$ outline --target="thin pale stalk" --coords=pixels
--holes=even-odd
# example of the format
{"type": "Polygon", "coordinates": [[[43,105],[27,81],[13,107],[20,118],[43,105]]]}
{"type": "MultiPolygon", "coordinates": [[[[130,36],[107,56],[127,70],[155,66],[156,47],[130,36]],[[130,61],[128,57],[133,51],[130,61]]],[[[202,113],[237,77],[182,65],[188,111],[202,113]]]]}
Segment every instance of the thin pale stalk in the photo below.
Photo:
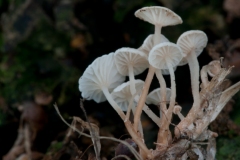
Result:
{"type": "Polygon", "coordinates": [[[187,58],[190,70],[191,80],[192,91],[194,103],[193,101],[193,107],[195,111],[199,109],[200,107],[200,101],[199,84],[199,65],[196,54],[194,53],[196,52],[192,52],[187,58]]]}
{"type": "Polygon", "coordinates": [[[170,72],[171,84],[171,92],[170,103],[169,108],[167,112],[167,115],[168,121],[171,121],[173,109],[174,109],[176,96],[176,89],[175,76],[173,68],[168,64],[169,72],[170,72]]]}
{"type": "MultiPolygon", "coordinates": [[[[136,113],[134,117],[134,128],[137,132],[137,129],[140,118],[146,99],[149,89],[151,83],[154,75],[155,69],[155,68],[150,65],[149,68],[148,74],[146,78],[143,90],[139,101],[137,106],[136,113]]],[[[159,43],[160,43],[161,33],[161,28],[163,27],[155,25],[154,42],[154,46],[159,43]]]]}
{"type": "Polygon", "coordinates": [[[149,155],[151,155],[150,151],[148,149],[142,140],[142,139],[136,131],[134,130],[132,125],[128,119],[126,122],[126,117],[122,110],[120,108],[117,104],[113,99],[107,88],[103,88],[102,90],[108,101],[112,106],[115,110],[120,116],[124,122],[126,129],[127,127],[128,132],[131,136],[133,140],[137,143],[138,147],[141,149],[144,154],[142,155],[146,158],[149,155]]]}
{"type": "MultiPolygon", "coordinates": [[[[144,137],[143,132],[142,124],[140,122],[138,128],[138,129],[140,133],[142,138],[144,137]]],[[[135,115],[136,110],[136,106],[134,106],[132,105],[131,107],[133,115],[135,115]]],[[[129,100],[129,105],[131,103],[129,100]]]]}
{"type": "Polygon", "coordinates": [[[128,68],[129,73],[130,87],[130,91],[133,96],[136,92],[135,83],[135,79],[133,70],[133,66],[129,65],[128,68]]]}
{"type": "Polygon", "coordinates": [[[161,39],[160,40],[161,36],[161,28],[163,27],[156,25],[155,26],[154,39],[154,46],[160,43],[161,39]]]}
{"type": "Polygon", "coordinates": [[[138,127],[138,126],[142,112],[146,99],[149,89],[151,83],[155,72],[154,66],[153,68],[150,64],[149,70],[144,84],[144,85],[142,93],[138,102],[138,103],[135,114],[134,119],[134,128],[136,132],[138,127]]]}
{"type": "Polygon", "coordinates": [[[168,108],[167,114],[164,114],[163,116],[163,120],[160,128],[158,134],[158,138],[157,143],[159,143],[164,145],[168,145],[169,141],[172,137],[171,138],[171,133],[169,129],[169,126],[171,122],[173,110],[175,105],[176,91],[175,77],[173,68],[168,64],[168,68],[170,73],[171,81],[171,93],[169,109],[168,108]]]}
{"type": "Polygon", "coordinates": [[[124,122],[126,118],[126,117],[124,113],[118,105],[114,100],[109,92],[107,88],[103,88],[102,90],[106,98],[111,105],[119,115],[124,122]]]}
{"type": "MultiPolygon", "coordinates": [[[[160,108],[161,106],[160,112],[164,111],[166,114],[167,109],[166,104],[166,83],[161,72],[161,69],[158,70],[157,69],[155,73],[160,84],[161,89],[160,92],[161,99],[160,104],[160,108]]],[[[161,115],[160,117],[162,117],[161,115]]]]}
{"type": "Polygon", "coordinates": [[[147,159],[147,157],[151,158],[152,154],[151,153],[147,147],[142,140],[142,138],[140,138],[138,133],[134,130],[132,124],[131,125],[130,121],[126,121],[125,123],[125,127],[126,127],[133,140],[137,143],[138,146],[141,150],[143,154],[141,154],[143,158],[143,159],[147,159]]]}
{"type": "Polygon", "coordinates": [[[192,124],[197,115],[197,113],[200,108],[200,102],[199,85],[199,64],[197,60],[197,58],[195,52],[192,52],[192,53],[188,55],[187,60],[189,65],[191,78],[191,84],[192,88],[193,100],[194,100],[193,105],[191,109],[184,120],[182,120],[178,125],[176,130],[175,128],[175,134],[178,138],[180,135],[179,130],[181,131],[185,128],[192,124]]]}

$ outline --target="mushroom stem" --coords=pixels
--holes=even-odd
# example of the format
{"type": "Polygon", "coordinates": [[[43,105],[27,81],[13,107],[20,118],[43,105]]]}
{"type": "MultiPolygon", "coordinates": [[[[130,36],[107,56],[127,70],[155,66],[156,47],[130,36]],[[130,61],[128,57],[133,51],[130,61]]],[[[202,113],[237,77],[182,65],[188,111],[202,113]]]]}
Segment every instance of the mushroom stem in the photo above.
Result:
{"type": "Polygon", "coordinates": [[[197,60],[197,58],[195,52],[196,51],[192,51],[187,58],[190,70],[191,78],[191,82],[193,98],[194,102],[193,103],[193,107],[196,112],[197,108],[198,110],[200,106],[200,102],[199,85],[199,64],[197,60]]]}
{"type": "Polygon", "coordinates": [[[169,71],[171,79],[171,91],[170,104],[166,115],[163,115],[164,119],[163,117],[161,124],[161,128],[159,129],[157,143],[162,143],[160,144],[168,145],[169,141],[169,139],[171,139],[171,133],[169,129],[169,124],[171,123],[172,115],[173,110],[175,105],[176,91],[175,77],[173,68],[172,67],[170,64],[167,64],[169,71]],[[170,138],[166,138],[167,137],[168,137],[170,138]]]}
{"type": "Polygon", "coordinates": [[[185,118],[180,111],[177,113],[177,114],[181,121],[182,120],[185,118]]]}
{"type": "MultiPolygon", "coordinates": [[[[151,120],[152,118],[153,123],[154,121],[156,125],[157,124],[159,128],[160,126],[160,118],[153,112],[152,111],[145,103],[143,109],[143,110],[147,115],[151,120]]],[[[138,95],[135,97],[135,101],[138,101],[140,97],[138,95]]]]}
{"type": "Polygon", "coordinates": [[[171,92],[170,103],[169,108],[167,112],[167,117],[169,122],[171,121],[173,109],[174,109],[176,96],[176,88],[175,77],[173,68],[169,65],[171,64],[167,64],[169,69],[171,81],[171,92]]]}
{"type": "Polygon", "coordinates": [[[106,98],[111,105],[119,115],[124,122],[126,118],[126,117],[124,113],[118,105],[114,100],[106,87],[105,87],[103,88],[102,89],[102,90],[106,98]]]}
{"type": "Polygon", "coordinates": [[[203,87],[202,89],[207,87],[207,86],[209,82],[207,73],[208,67],[208,65],[206,65],[202,67],[201,72],[201,79],[203,87]]]}
{"type": "Polygon", "coordinates": [[[161,28],[163,27],[156,25],[155,26],[154,39],[154,46],[160,43],[161,39],[160,40],[161,36],[161,28]]]}
{"type": "Polygon", "coordinates": [[[132,125],[130,121],[126,121],[125,123],[125,127],[126,127],[133,140],[137,143],[138,146],[141,150],[143,152],[142,157],[143,159],[147,159],[147,157],[152,158],[152,154],[151,153],[147,147],[144,143],[143,141],[135,130],[134,130],[132,125]]]}
{"type": "Polygon", "coordinates": [[[134,83],[135,79],[134,77],[133,66],[132,65],[128,65],[129,76],[130,84],[130,90],[132,95],[134,95],[136,93],[135,82],[134,83]]]}
{"type": "Polygon", "coordinates": [[[140,122],[140,117],[145,103],[146,99],[149,89],[151,83],[155,72],[155,68],[150,65],[149,69],[144,85],[142,93],[138,102],[138,103],[135,114],[134,119],[134,129],[137,131],[139,120],[140,122]]]}
{"type": "Polygon", "coordinates": [[[161,100],[160,104],[161,108],[160,113],[164,111],[166,114],[167,109],[166,104],[166,83],[162,75],[161,70],[160,68],[158,71],[157,69],[155,73],[160,84],[161,90],[160,92],[161,100]]]}
{"type": "Polygon", "coordinates": [[[182,131],[182,130],[187,128],[188,126],[192,124],[197,115],[197,113],[200,107],[200,102],[199,85],[199,66],[196,55],[193,51],[187,58],[190,70],[191,78],[191,82],[193,98],[194,102],[193,101],[193,106],[187,115],[185,119],[180,122],[177,126],[178,129],[175,129],[175,134],[178,138],[180,135],[179,130],[182,131]]]}
{"type": "MultiPolygon", "coordinates": [[[[141,95],[140,99],[138,103],[136,113],[134,117],[134,129],[137,130],[137,127],[139,122],[143,107],[144,107],[144,102],[145,104],[146,99],[149,89],[151,83],[156,69],[150,65],[149,68],[148,74],[146,78],[142,94],[141,95]]],[[[155,25],[154,42],[154,46],[159,43],[160,43],[161,33],[161,28],[163,27],[156,25],[155,25]]]]}
{"type": "MultiPolygon", "coordinates": [[[[142,138],[144,137],[143,132],[142,124],[140,122],[138,128],[138,129],[140,133],[142,138]]],[[[134,115],[135,115],[136,109],[136,107],[131,107],[133,114],[134,115]]]]}

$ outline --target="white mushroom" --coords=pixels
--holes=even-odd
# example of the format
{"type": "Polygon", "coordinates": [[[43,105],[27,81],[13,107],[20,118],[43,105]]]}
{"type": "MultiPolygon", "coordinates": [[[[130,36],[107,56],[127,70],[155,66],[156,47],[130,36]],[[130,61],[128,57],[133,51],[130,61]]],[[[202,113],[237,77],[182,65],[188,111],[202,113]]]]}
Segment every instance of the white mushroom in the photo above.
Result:
{"type": "Polygon", "coordinates": [[[199,56],[204,48],[206,47],[207,41],[208,40],[206,35],[204,32],[196,30],[197,31],[193,30],[194,31],[188,31],[182,34],[177,41],[177,45],[181,48],[183,53],[185,56],[179,65],[183,65],[188,63],[189,65],[191,76],[192,91],[194,102],[193,107],[197,108],[200,107],[200,103],[199,86],[199,65],[197,60],[197,56],[199,56]]]}
{"type": "MultiPolygon", "coordinates": [[[[147,104],[151,104],[158,105],[162,102],[162,99],[160,94],[161,90],[161,88],[156,88],[158,89],[155,89],[151,92],[148,94],[146,101],[147,104]]],[[[171,90],[168,88],[166,88],[166,100],[167,104],[169,103],[171,94],[171,90]]]]}
{"type": "Polygon", "coordinates": [[[121,48],[116,51],[114,57],[115,63],[120,74],[127,76],[128,74],[130,81],[130,87],[131,93],[133,96],[136,92],[136,90],[134,84],[134,75],[137,75],[143,72],[149,65],[147,60],[146,59],[146,55],[142,52],[138,50],[131,48],[121,48]]]}
{"type": "Polygon", "coordinates": [[[160,105],[160,116],[162,119],[162,113],[164,112],[166,115],[167,110],[166,106],[161,105],[164,104],[169,104],[170,101],[171,91],[169,88],[165,88],[164,91],[162,88],[158,88],[149,93],[147,97],[146,102],[148,104],[160,105]],[[164,97],[161,96],[164,94],[164,97]]]}
{"type": "MultiPolygon", "coordinates": [[[[144,41],[141,47],[140,47],[137,49],[145,53],[147,56],[148,57],[150,51],[154,46],[154,34],[153,36],[152,34],[148,36],[144,41]]],[[[170,41],[165,37],[165,36],[161,34],[160,37],[160,42],[158,43],[168,42],[170,41]]]]}
{"type": "Polygon", "coordinates": [[[186,118],[186,120],[180,122],[179,127],[180,128],[185,123],[188,125],[192,123],[194,118],[195,118],[196,114],[195,114],[200,107],[200,103],[199,84],[199,65],[197,60],[197,56],[201,54],[202,50],[206,47],[207,41],[208,40],[206,35],[204,32],[196,30],[192,30],[194,31],[188,31],[182,34],[177,41],[177,45],[181,48],[183,53],[185,57],[180,63],[180,65],[184,65],[184,64],[188,63],[189,65],[191,76],[191,82],[193,98],[194,101],[193,106],[186,118]]]}
{"type": "Polygon", "coordinates": [[[155,45],[159,43],[160,43],[160,39],[161,29],[162,27],[174,25],[181,24],[182,22],[182,21],[181,17],[180,17],[172,11],[167,8],[163,7],[154,6],[152,7],[144,7],[140,9],[135,12],[135,16],[154,25],[155,25],[154,42],[155,45]]]}
{"type": "MultiPolygon", "coordinates": [[[[168,144],[168,140],[164,139],[164,137],[168,136],[170,133],[169,128],[169,124],[171,120],[172,116],[173,109],[174,109],[176,94],[176,90],[175,77],[173,67],[178,65],[182,58],[183,57],[181,49],[175,44],[169,42],[165,42],[155,46],[151,51],[149,55],[149,63],[154,67],[160,69],[168,69],[170,73],[171,83],[171,92],[170,103],[169,107],[167,111],[167,114],[165,118],[161,120],[161,124],[162,126],[159,132],[158,139],[158,143],[168,144]]],[[[167,87],[165,86],[161,86],[161,88],[163,87],[167,87]]]]}
{"type": "Polygon", "coordinates": [[[92,99],[98,103],[105,101],[107,99],[108,101],[124,121],[125,119],[125,115],[123,112],[114,100],[109,92],[110,92],[119,85],[124,82],[125,78],[125,77],[118,73],[116,66],[115,67],[113,56],[115,55],[112,53],[108,55],[102,55],[104,56],[98,58],[90,65],[87,68],[79,80],[79,89],[82,93],[82,97],[88,99],[86,100],[90,100],[92,99]]]}
{"type": "MultiPolygon", "coordinates": [[[[127,111],[128,110],[128,106],[130,103],[132,97],[130,89],[130,81],[126,82],[120,85],[116,88],[115,88],[111,94],[116,103],[120,106],[123,111],[127,111]]],[[[137,93],[140,92],[143,87],[144,83],[142,80],[135,80],[134,82],[136,87],[136,91],[137,93]]],[[[136,102],[132,105],[136,106],[136,102]]],[[[135,110],[135,107],[131,108],[134,110],[135,110]]]]}
{"type": "Polygon", "coordinates": [[[171,113],[175,104],[176,91],[175,82],[175,77],[173,67],[175,67],[181,60],[183,56],[180,48],[175,44],[169,42],[165,42],[155,46],[151,51],[149,55],[149,63],[154,67],[160,69],[168,69],[170,73],[171,79],[171,97],[169,110],[168,117],[171,113]]]}
{"type": "Polygon", "coordinates": [[[177,115],[178,115],[179,119],[182,120],[184,119],[184,117],[181,112],[182,108],[181,106],[177,105],[175,105],[174,108],[173,113],[177,115]]]}

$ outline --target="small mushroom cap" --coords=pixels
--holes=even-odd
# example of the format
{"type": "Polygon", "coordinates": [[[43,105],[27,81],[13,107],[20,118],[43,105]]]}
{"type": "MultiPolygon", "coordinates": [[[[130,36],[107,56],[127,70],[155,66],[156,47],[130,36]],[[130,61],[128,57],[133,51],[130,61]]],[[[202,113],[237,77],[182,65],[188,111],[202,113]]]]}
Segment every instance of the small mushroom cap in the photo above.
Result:
{"type": "Polygon", "coordinates": [[[119,85],[124,82],[125,78],[125,77],[118,73],[116,66],[115,67],[113,56],[115,55],[112,53],[108,55],[104,55],[94,60],[94,62],[90,65],[87,68],[79,80],[79,89],[83,98],[87,98],[85,99],[90,100],[92,99],[98,103],[102,102],[106,100],[106,98],[102,91],[104,87],[108,88],[109,92],[110,92],[119,85]]]}
{"type": "Polygon", "coordinates": [[[173,111],[174,114],[179,114],[177,113],[181,112],[182,108],[181,106],[177,105],[175,105],[173,111]]]}
{"type": "MultiPolygon", "coordinates": [[[[161,101],[161,97],[160,93],[161,95],[160,91],[161,93],[161,88],[158,88],[149,93],[146,99],[146,103],[149,104],[159,105],[159,104],[162,100],[161,101]]],[[[166,89],[166,98],[167,104],[169,103],[171,94],[171,89],[167,88],[166,89]]]]}
{"type": "MultiPolygon", "coordinates": [[[[154,38],[153,34],[152,34],[148,36],[144,41],[141,47],[137,49],[143,52],[148,56],[148,55],[150,51],[154,46],[154,38]]],[[[166,42],[170,42],[169,41],[165,36],[161,34],[160,39],[160,43],[166,42]]]]}
{"type": "Polygon", "coordinates": [[[140,19],[148,22],[154,25],[158,25],[164,27],[164,26],[168,26],[180,24],[182,23],[182,20],[180,16],[179,16],[175,13],[167,8],[163,7],[155,6],[151,6],[153,7],[144,7],[140,9],[135,12],[135,16],[140,19]]]}
{"type": "MultiPolygon", "coordinates": [[[[128,108],[127,108],[129,104],[129,100],[133,97],[132,96],[130,89],[130,81],[126,82],[120,85],[116,88],[115,88],[111,94],[116,103],[120,106],[123,111],[127,111],[128,108]]],[[[137,92],[138,92],[143,88],[144,82],[141,80],[135,80],[136,93],[137,92]]]]}
{"type": "Polygon", "coordinates": [[[205,47],[206,47],[208,39],[205,33],[199,30],[191,30],[193,31],[188,31],[183,33],[178,39],[177,41],[177,45],[181,48],[185,58],[183,58],[179,65],[180,66],[184,65],[188,63],[186,58],[194,49],[196,56],[199,56],[202,52],[205,47]]]}
{"type": "Polygon", "coordinates": [[[207,71],[210,76],[213,77],[217,75],[217,73],[218,75],[221,69],[221,64],[219,60],[213,60],[215,61],[211,61],[208,65],[209,66],[207,71]]]}
{"type": "Polygon", "coordinates": [[[169,42],[165,42],[157,45],[150,51],[148,59],[150,64],[154,67],[158,69],[168,69],[167,63],[173,67],[177,66],[180,61],[181,61],[183,56],[180,47],[173,43],[169,42]]]}
{"type": "Polygon", "coordinates": [[[149,64],[147,60],[147,59],[146,55],[142,52],[136,49],[130,48],[121,48],[116,51],[114,57],[115,63],[120,74],[124,75],[125,76],[129,75],[128,65],[129,66],[130,64],[133,68],[134,75],[137,75],[141,73],[147,68],[148,68],[149,64]]]}

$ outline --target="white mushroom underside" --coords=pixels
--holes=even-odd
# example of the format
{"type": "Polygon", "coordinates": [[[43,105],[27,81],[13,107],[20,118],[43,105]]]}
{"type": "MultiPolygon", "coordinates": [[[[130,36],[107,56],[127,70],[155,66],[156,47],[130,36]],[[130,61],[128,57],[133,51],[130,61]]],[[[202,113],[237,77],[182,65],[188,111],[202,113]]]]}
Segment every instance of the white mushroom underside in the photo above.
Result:
{"type": "Polygon", "coordinates": [[[182,53],[180,48],[176,45],[172,43],[168,42],[164,42],[164,43],[159,44],[154,47],[151,51],[149,55],[149,63],[154,67],[158,69],[168,69],[167,64],[171,66],[172,66],[172,68],[176,66],[181,61],[182,57],[182,53]]]}
{"type": "MultiPolygon", "coordinates": [[[[146,103],[149,104],[159,105],[159,104],[162,100],[160,93],[161,93],[161,88],[158,88],[149,93],[148,97],[147,95],[146,103]]],[[[169,103],[171,94],[171,90],[168,88],[166,88],[166,99],[167,103],[169,103]]]]}
{"type": "MultiPolygon", "coordinates": [[[[199,56],[205,47],[206,47],[207,43],[207,37],[205,33],[201,31],[195,30],[191,31],[188,31],[182,34],[179,38],[177,42],[177,45],[182,49],[182,53],[186,56],[193,50],[195,51],[196,56],[199,56]]],[[[187,64],[188,62],[185,56],[178,65],[181,66],[187,64]]]]}
{"type": "Polygon", "coordinates": [[[125,75],[123,76],[128,76],[129,74],[129,70],[128,68],[130,64],[133,68],[134,75],[140,74],[141,73],[147,68],[149,64],[147,60],[146,59],[146,55],[142,52],[135,49],[127,48],[122,48],[118,50],[117,50],[114,58],[117,68],[120,74],[125,75]]]}
{"type": "Polygon", "coordinates": [[[180,17],[172,11],[164,7],[161,7],[155,6],[153,7],[145,7],[136,11],[135,14],[135,16],[154,25],[166,26],[180,24],[182,23],[182,21],[181,17],[180,17]]]}
{"type": "MultiPolygon", "coordinates": [[[[127,108],[129,104],[129,101],[131,98],[132,97],[130,89],[130,83],[129,81],[127,82],[122,84],[116,88],[115,88],[111,94],[113,98],[116,102],[121,108],[123,111],[127,111],[128,108],[127,108]]],[[[141,94],[140,93],[142,88],[143,88],[144,82],[141,80],[135,80],[135,85],[137,93],[141,94]]],[[[134,102],[134,106],[136,106],[136,102],[134,102]]]]}
{"type": "Polygon", "coordinates": [[[98,103],[105,101],[106,99],[102,91],[102,88],[107,88],[110,92],[119,85],[123,83],[125,79],[125,77],[118,73],[113,59],[113,53],[112,53],[108,55],[103,55],[103,56],[96,59],[92,64],[88,66],[81,78],[79,80],[79,89],[82,93],[82,97],[88,99],[88,100],[92,99],[98,103]]]}

